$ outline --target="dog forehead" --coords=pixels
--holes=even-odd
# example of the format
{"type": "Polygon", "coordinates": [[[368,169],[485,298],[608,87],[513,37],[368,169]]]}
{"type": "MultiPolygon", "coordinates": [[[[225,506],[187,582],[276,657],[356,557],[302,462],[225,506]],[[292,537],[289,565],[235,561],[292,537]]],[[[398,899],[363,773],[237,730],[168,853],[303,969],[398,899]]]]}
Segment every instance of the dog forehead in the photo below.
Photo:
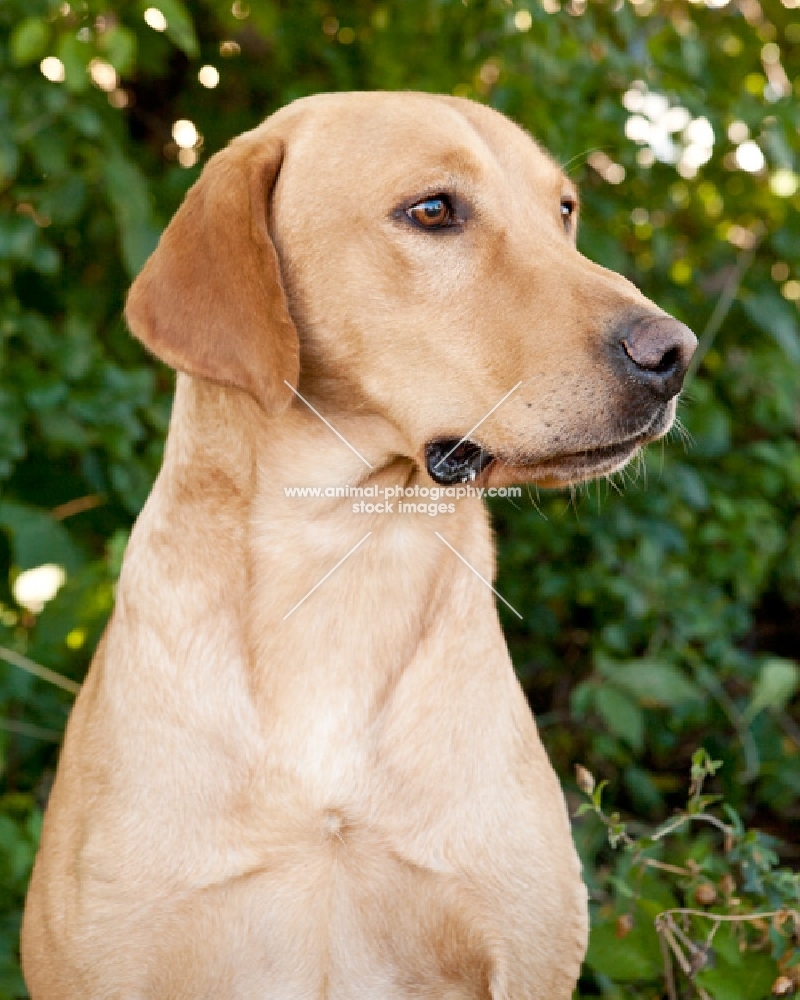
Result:
{"type": "Polygon", "coordinates": [[[286,173],[302,184],[313,178],[313,188],[352,186],[354,181],[368,189],[385,186],[393,187],[416,176],[423,185],[437,175],[477,183],[502,174],[521,181],[536,180],[536,186],[559,187],[564,178],[557,164],[529,135],[498,111],[462,98],[411,92],[357,92],[353,93],[316,95],[296,102],[266,121],[271,131],[285,118],[289,134],[286,144],[286,173]]]}

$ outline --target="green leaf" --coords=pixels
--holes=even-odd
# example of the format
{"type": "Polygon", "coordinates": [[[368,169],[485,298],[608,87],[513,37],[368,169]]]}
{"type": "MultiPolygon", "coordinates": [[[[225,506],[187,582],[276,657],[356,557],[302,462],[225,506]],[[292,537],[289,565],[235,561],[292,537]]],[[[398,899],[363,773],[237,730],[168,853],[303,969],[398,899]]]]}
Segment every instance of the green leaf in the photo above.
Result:
{"type": "Polygon", "coordinates": [[[628,695],[608,683],[596,688],[594,695],[594,707],[612,733],[624,741],[635,750],[641,749],[644,739],[644,716],[638,705],[628,695]]]}
{"type": "Polygon", "coordinates": [[[632,930],[621,940],[617,935],[615,922],[597,922],[592,925],[586,963],[592,970],[617,982],[652,981],[659,978],[661,971],[660,948],[652,920],[637,912],[632,930]]]}
{"type": "Polygon", "coordinates": [[[157,244],[159,232],[154,223],[148,186],[138,167],[124,157],[118,149],[113,148],[105,163],[105,178],[106,188],[118,225],[123,258],[129,277],[135,277],[157,244]]]}
{"type": "Polygon", "coordinates": [[[117,24],[100,37],[100,42],[108,60],[121,76],[131,73],[134,68],[137,42],[135,34],[129,29],[123,25],[117,24]]]}
{"type": "Polygon", "coordinates": [[[705,481],[699,472],[685,463],[679,463],[672,468],[672,477],[684,501],[697,510],[706,510],[709,505],[708,491],[705,481]]]}
{"type": "Polygon", "coordinates": [[[36,17],[28,17],[19,23],[12,32],[9,43],[12,62],[16,65],[21,66],[34,62],[45,54],[50,36],[50,30],[48,24],[43,19],[36,17]]]}
{"type": "Polygon", "coordinates": [[[603,780],[597,784],[596,788],[592,791],[591,799],[594,806],[597,810],[600,810],[602,805],[602,799],[603,791],[609,784],[608,780],[603,780]]]}
{"type": "Polygon", "coordinates": [[[772,128],[765,129],[762,141],[769,155],[770,161],[779,167],[790,170],[794,169],[794,150],[784,135],[783,131],[773,126],[772,128]]]}
{"type": "Polygon", "coordinates": [[[776,292],[768,291],[752,295],[743,301],[744,308],[748,315],[758,327],[770,334],[791,361],[800,363],[800,338],[795,307],[791,305],[776,292]]]}
{"type": "Polygon", "coordinates": [[[73,93],[79,93],[87,89],[89,82],[87,68],[91,54],[91,50],[88,44],[79,40],[75,35],[70,33],[61,36],[57,49],[57,55],[64,65],[65,73],[65,86],[73,93]]]}
{"type": "Polygon", "coordinates": [[[5,136],[0,136],[0,185],[5,185],[13,180],[17,172],[19,165],[19,152],[17,147],[5,136]]]}
{"type": "Polygon", "coordinates": [[[144,4],[142,8],[154,6],[162,12],[167,22],[166,34],[186,55],[192,58],[198,54],[199,48],[192,19],[185,6],[181,0],[155,0],[155,2],[144,4]]]}
{"type": "Polygon", "coordinates": [[[705,747],[701,747],[693,752],[691,760],[691,770],[692,778],[696,780],[704,777],[708,775],[714,775],[722,766],[723,762],[712,758],[705,747]]]}
{"type": "Polygon", "coordinates": [[[70,573],[78,569],[83,561],[82,555],[65,527],[59,522],[53,519],[48,512],[26,505],[10,501],[0,502],[0,525],[9,535],[15,565],[23,571],[46,563],[54,563],[62,566],[70,573]]]}
{"type": "Polygon", "coordinates": [[[83,562],[83,555],[64,526],[60,521],[55,521],[46,510],[7,500],[0,504],[0,528],[4,528],[8,533],[15,565],[20,569],[29,569],[47,563],[56,563],[71,573],[78,569],[83,562]]]}
{"type": "Polygon", "coordinates": [[[643,705],[649,704],[664,707],[671,707],[691,701],[702,701],[704,697],[702,690],[677,667],[672,663],[652,658],[644,658],[617,664],[606,657],[599,655],[596,660],[598,668],[602,674],[612,680],[616,686],[633,695],[643,705]]]}
{"type": "Polygon", "coordinates": [[[778,974],[777,964],[770,956],[761,952],[750,951],[743,953],[739,950],[739,941],[729,929],[723,926],[714,938],[712,965],[696,975],[696,983],[708,991],[714,1000],[762,1000],[770,996],[771,987],[778,974]]]}
{"type": "Polygon", "coordinates": [[[752,694],[751,700],[744,714],[745,719],[749,721],[765,708],[783,708],[800,687],[800,666],[793,661],[777,657],[771,657],[763,663],[752,694]]]}

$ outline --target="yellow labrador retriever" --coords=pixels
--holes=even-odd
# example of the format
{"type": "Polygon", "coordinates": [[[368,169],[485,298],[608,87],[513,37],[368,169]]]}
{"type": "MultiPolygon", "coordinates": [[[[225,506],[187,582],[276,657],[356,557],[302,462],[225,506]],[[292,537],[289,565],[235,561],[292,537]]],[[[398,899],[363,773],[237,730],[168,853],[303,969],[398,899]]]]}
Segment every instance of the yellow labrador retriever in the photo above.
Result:
{"type": "Polygon", "coordinates": [[[319,95],[289,105],[211,159],[131,290],[126,312],[131,329],[152,352],[180,371],[164,465],[130,540],[113,615],[71,717],[30,889],[23,929],[24,970],[33,1000],[467,1000],[568,1000],[587,944],[587,906],[564,801],[509,659],[493,601],[493,542],[481,498],[466,497],[438,519],[355,504],[347,488],[387,490],[530,482],[554,487],[613,472],[669,427],[695,339],[621,277],[585,259],[576,249],[577,196],[572,184],[527,134],[493,110],[463,100],[409,93],[319,95]],[[318,488],[319,496],[290,496],[293,487],[318,488]]]}

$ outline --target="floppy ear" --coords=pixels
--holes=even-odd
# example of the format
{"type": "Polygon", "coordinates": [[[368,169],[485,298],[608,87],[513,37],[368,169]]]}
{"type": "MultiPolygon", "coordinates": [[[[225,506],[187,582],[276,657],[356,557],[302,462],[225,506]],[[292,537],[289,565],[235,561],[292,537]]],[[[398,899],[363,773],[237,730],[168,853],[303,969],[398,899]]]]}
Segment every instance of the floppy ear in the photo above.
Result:
{"type": "Polygon", "coordinates": [[[282,286],[277,255],[268,231],[267,217],[270,195],[283,158],[283,144],[275,139],[254,141],[250,136],[238,139],[208,162],[199,180],[191,188],[129,292],[125,314],[130,330],[150,351],[171,366],[190,375],[241,388],[250,394],[270,413],[286,406],[293,395],[284,380],[296,385],[299,368],[298,338],[282,286]]]}

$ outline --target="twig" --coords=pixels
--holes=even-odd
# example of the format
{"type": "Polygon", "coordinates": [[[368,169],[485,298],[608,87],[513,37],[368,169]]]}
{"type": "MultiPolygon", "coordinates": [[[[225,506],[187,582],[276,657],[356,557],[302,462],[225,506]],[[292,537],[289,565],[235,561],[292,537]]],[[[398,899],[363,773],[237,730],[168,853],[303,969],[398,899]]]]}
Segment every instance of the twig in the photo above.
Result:
{"type": "Polygon", "coordinates": [[[646,866],[669,872],[678,875],[690,877],[692,873],[688,869],[666,863],[650,858],[640,858],[641,862],[646,866]]]}
{"type": "Polygon", "coordinates": [[[81,688],[79,684],[50,669],[45,667],[14,651],[0,645],[0,659],[4,660],[10,664],[73,694],[77,694],[81,688]]]}
{"type": "Polygon", "coordinates": [[[678,1000],[678,996],[675,982],[671,951],[665,935],[658,933],[659,942],[661,947],[667,991],[669,1000],[678,1000]]]}
{"type": "Polygon", "coordinates": [[[106,502],[106,496],[101,494],[92,494],[81,497],[75,498],[57,506],[50,511],[51,516],[57,520],[62,520],[90,510],[102,505],[106,502]]]}
{"type": "Polygon", "coordinates": [[[750,729],[732,698],[728,694],[724,687],[709,670],[703,669],[699,677],[701,683],[717,701],[734,728],[741,744],[744,757],[744,769],[737,779],[743,784],[751,783],[760,773],[760,757],[758,747],[750,729]]]}
{"type": "Polygon", "coordinates": [[[657,931],[665,937],[683,972],[690,978],[692,973],[690,962],[686,958],[679,943],[675,939],[673,932],[676,928],[669,922],[665,920],[663,924],[659,925],[657,917],[656,925],[657,931]]]}
{"type": "Polygon", "coordinates": [[[23,736],[47,741],[60,742],[63,734],[58,731],[41,727],[20,721],[4,718],[0,718],[0,729],[23,736]]]}
{"type": "Polygon", "coordinates": [[[719,297],[709,320],[699,339],[697,347],[684,380],[684,385],[688,385],[696,373],[705,356],[711,347],[738,294],[743,279],[754,259],[765,230],[763,225],[757,233],[753,246],[741,253],[719,297]]]}
{"type": "MultiPolygon", "coordinates": [[[[711,1000],[709,994],[698,984],[694,981],[695,971],[690,961],[688,961],[674,935],[678,932],[685,940],[685,936],[669,918],[660,924],[660,917],[666,914],[662,914],[656,920],[656,928],[662,943],[665,939],[677,959],[681,968],[703,1000],[711,1000]]],[[[667,980],[668,988],[672,986],[673,993],[670,994],[670,1000],[674,994],[675,987],[674,980],[670,983],[672,972],[670,965],[670,974],[667,980]]],[[[696,954],[698,950],[694,944],[686,939],[692,949],[692,953],[696,954]]],[[[666,911],[670,913],[675,911],[666,911]]]]}
{"type": "Polygon", "coordinates": [[[740,914],[720,914],[688,908],[674,908],[662,912],[656,918],[656,923],[663,918],[677,914],[701,917],[719,922],[745,922],[769,919],[787,912],[785,908],[767,912],[740,914]]]}
{"type": "Polygon", "coordinates": [[[710,823],[726,834],[731,834],[733,829],[715,816],[704,813],[681,813],[674,822],[651,835],[651,840],[657,841],[674,832],[687,822],[696,820],[710,823]]]}

